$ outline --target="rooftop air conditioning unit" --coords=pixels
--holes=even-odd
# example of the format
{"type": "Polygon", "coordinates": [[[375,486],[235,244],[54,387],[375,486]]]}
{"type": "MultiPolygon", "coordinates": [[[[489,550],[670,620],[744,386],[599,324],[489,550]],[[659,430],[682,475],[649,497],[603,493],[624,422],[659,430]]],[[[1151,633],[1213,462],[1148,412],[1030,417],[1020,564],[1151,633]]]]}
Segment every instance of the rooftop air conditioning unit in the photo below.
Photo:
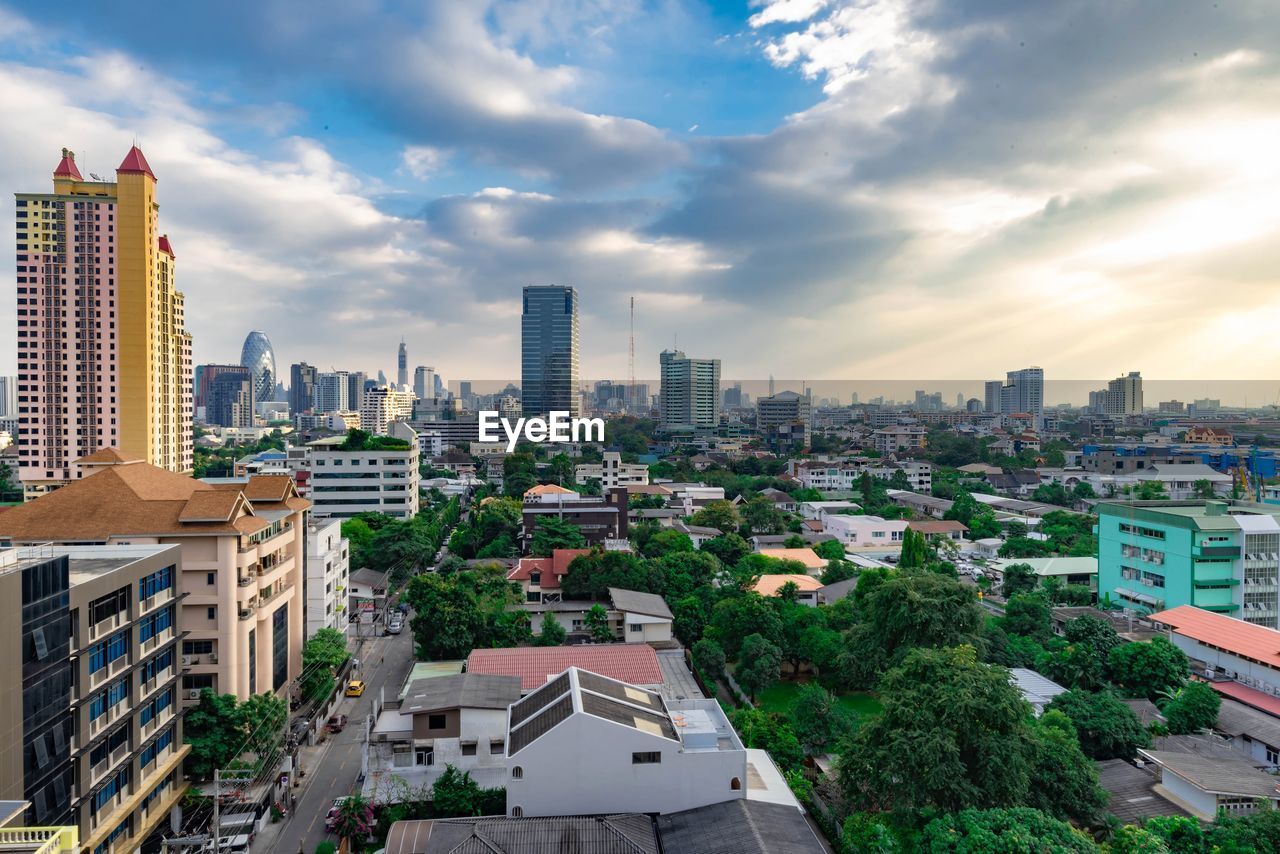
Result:
{"type": "Polygon", "coordinates": [[[201,691],[197,689],[193,689],[188,691],[188,699],[195,700],[199,699],[201,691]]]}

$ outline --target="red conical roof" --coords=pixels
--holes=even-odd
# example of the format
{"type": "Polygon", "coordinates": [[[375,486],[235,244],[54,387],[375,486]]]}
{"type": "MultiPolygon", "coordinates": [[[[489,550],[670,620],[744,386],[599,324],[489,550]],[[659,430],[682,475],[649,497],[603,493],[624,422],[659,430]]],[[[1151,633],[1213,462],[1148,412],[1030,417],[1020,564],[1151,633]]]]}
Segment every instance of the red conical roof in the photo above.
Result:
{"type": "Polygon", "coordinates": [[[134,144],[122,163],[117,169],[117,173],[136,174],[147,174],[155,180],[156,178],[140,149],[134,144]]]}
{"type": "Polygon", "coordinates": [[[158,249],[172,258],[176,258],[167,235],[161,235],[158,239],[158,249]]]}
{"type": "Polygon", "coordinates": [[[82,181],[83,179],[75,163],[74,157],[74,153],[65,148],[61,150],[63,155],[61,160],[53,173],[55,177],[68,176],[78,181],[82,181]]]}

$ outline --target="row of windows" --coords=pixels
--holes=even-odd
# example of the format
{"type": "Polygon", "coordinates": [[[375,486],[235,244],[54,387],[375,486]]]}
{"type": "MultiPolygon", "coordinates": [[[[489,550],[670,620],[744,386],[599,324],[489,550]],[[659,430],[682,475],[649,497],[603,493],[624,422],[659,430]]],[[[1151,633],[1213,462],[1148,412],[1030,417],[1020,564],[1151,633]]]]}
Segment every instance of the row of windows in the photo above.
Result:
{"type": "Polygon", "coordinates": [[[131,777],[131,770],[127,765],[118,772],[93,794],[91,802],[91,814],[95,815],[105,806],[112,802],[117,795],[127,790],[131,777]]]}
{"type": "Polygon", "coordinates": [[[139,598],[144,600],[152,597],[165,590],[172,589],[174,580],[174,566],[169,566],[148,575],[139,580],[139,598]]]}
{"type": "Polygon", "coordinates": [[[124,656],[128,653],[130,633],[126,630],[117,633],[106,640],[93,645],[89,652],[89,672],[93,674],[124,656]]]}
{"type": "Polygon", "coordinates": [[[145,642],[162,633],[173,625],[174,615],[174,609],[172,605],[144,617],[139,624],[139,642],[145,642]]]}
{"type": "Polygon", "coordinates": [[[174,660],[174,651],[172,647],[168,647],[162,652],[144,663],[140,669],[142,682],[149,681],[172,667],[174,660]]]}
{"type": "Polygon", "coordinates": [[[94,746],[90,752],[90,767],[95,767],[107,759],[109,755],[121,747],[129,744],[129,726],[127,723],[118,727],[94,746]]]}
{"type": "Polygon", "coordinates": [[[1164,540],[1166,537],[1164,530],[1155,529],[1126,523],[1119,523],[1119,531],[1122,533],[1135,534],[1150,538],[1164,540]]]}
{"type": "Polygon", "coordinates": [[[154,742],[143,749],[140,759],[140,764],[144,768],[152,762],[160,752],[172,744],[173,738],[173,728],[168,728],[159,735],[154,742]]]}
{"type": "Polygon", "coordinates": [[[156,718],[173,703],[173,688],[167,688],[142,707],[140,714],[140,725],[144,726],[156,718]]]}

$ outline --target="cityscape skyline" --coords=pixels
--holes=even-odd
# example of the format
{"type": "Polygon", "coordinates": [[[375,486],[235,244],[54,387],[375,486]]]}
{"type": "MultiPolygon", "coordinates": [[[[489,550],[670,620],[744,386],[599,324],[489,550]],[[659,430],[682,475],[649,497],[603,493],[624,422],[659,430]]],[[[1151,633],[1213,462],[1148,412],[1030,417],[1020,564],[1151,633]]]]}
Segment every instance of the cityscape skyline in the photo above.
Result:
{"type": "MultiPolygon", "coordinates": [[[[195,362],[229,362],[244,331],[243,304],[281,313],[301,298],[325,310],[275,333],[280,354],[302,353],[319,336],[337,363],[386,365],[377,317],[442,351],[430,359],[444,376],[508,374],[519,356],[517,288],[562,281],[582,293],[583,357],[602,375],[626,376],[627,300],[636,296],[636,335],[642,353],[672,345],[715,354],[744,375],[799,374],[814,361],[830,376],[926,377],[944,365],[959,376],[997,374],[1008,364],[1041,363],[1050,375],[1110,376],[1116,352],[1160,377],[1267,376],[1280,347],[1252,317],[1268,310],[1276,217],[1266,200],[1280,179],[1266,152],[1276,146],[1274,22],[1244,3],[1206,10],[1188,3],[1176,23],[1143,2],[1115,11],[1084,57],[1062,48],[1088,8],[1069,3],[1050,21],[1015,10],[930,13],[928,5],[886,1],[846,10],[827,4],[672,4],[659,10],[589,3],[553,18],[542,10],[517,14],[506,4],[440,4],[402,21],[391,12],[308,22],[305,36],[280,31],[271,4],[226,14],[143,3],[167,39],[143,39],[114,14],[86,3],[53,9],[0,7],[3,107],[32,121],[0,130],[7,154],[0,177],[10,187],[45,171],[50,150],[74,146],[85,168],[103,175],[135,136],[165,180],[166,220],[183,252],[183,287],[200,307],[191,317],[195,362]],[[448,57],[350,75],[332,70],[305,92],[283,81],[314,61],[295,46],[338,37],[355,52],[385,39],[408,55],[448,57]],[[212,75],[204,42],[228,26],[260,33],[238,48],[236,70],[212,75]],[[493,329],[482,351],[457,357],[478,322],[493,329]],[[1143,309],[1158,304],[1200,306],[1155,316],[1143,309]],[[771,336],[788,343],[767,354],[754,344],[771,336]],[[486,84],[455,87],[459,68],[486,84]],[[1009,75],[1033,44],[1036,62],[1009,75]],[[488,100],[489,91],[509,91],[510,103],[488,100]],[[1107,82],[1130,80],[1122,99],[1107,82]],[[685,72],[704,83],[674,85],[685,72]]],[[[17,372],[7,353],[0,374],[17,372]]]]}

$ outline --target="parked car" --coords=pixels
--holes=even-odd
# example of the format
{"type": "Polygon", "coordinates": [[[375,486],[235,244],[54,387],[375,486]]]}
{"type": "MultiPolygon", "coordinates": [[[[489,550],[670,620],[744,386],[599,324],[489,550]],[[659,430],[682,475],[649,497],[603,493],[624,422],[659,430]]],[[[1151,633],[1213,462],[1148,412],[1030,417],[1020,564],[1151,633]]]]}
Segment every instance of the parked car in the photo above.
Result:
{"type": "Polygon", "coordinates": [[[345,693],[346,697],[360,697],[364,693],[365,685],[362,680],[353,680],[348,683],[345,693]]]}
{"type": "Polygon", "coordinates": [[[397,617],[393,617],[387,626],[387,634],[396,635],[400,634],[403,628],[403,621],[397,617]]]}
{"type": "Polygon", "coordinates": [[[334,832],[342,806],[348,799],[348,795],[335,798],[325,817],[325,826],[326,832],[334,832]]]}
{"type": "Polygon", "coordinates": [[[342,732],[348,722],[348,716],[339,714],[330,717],[326,724],[326,730],[331,733],[338,733],[342,732]]]}

